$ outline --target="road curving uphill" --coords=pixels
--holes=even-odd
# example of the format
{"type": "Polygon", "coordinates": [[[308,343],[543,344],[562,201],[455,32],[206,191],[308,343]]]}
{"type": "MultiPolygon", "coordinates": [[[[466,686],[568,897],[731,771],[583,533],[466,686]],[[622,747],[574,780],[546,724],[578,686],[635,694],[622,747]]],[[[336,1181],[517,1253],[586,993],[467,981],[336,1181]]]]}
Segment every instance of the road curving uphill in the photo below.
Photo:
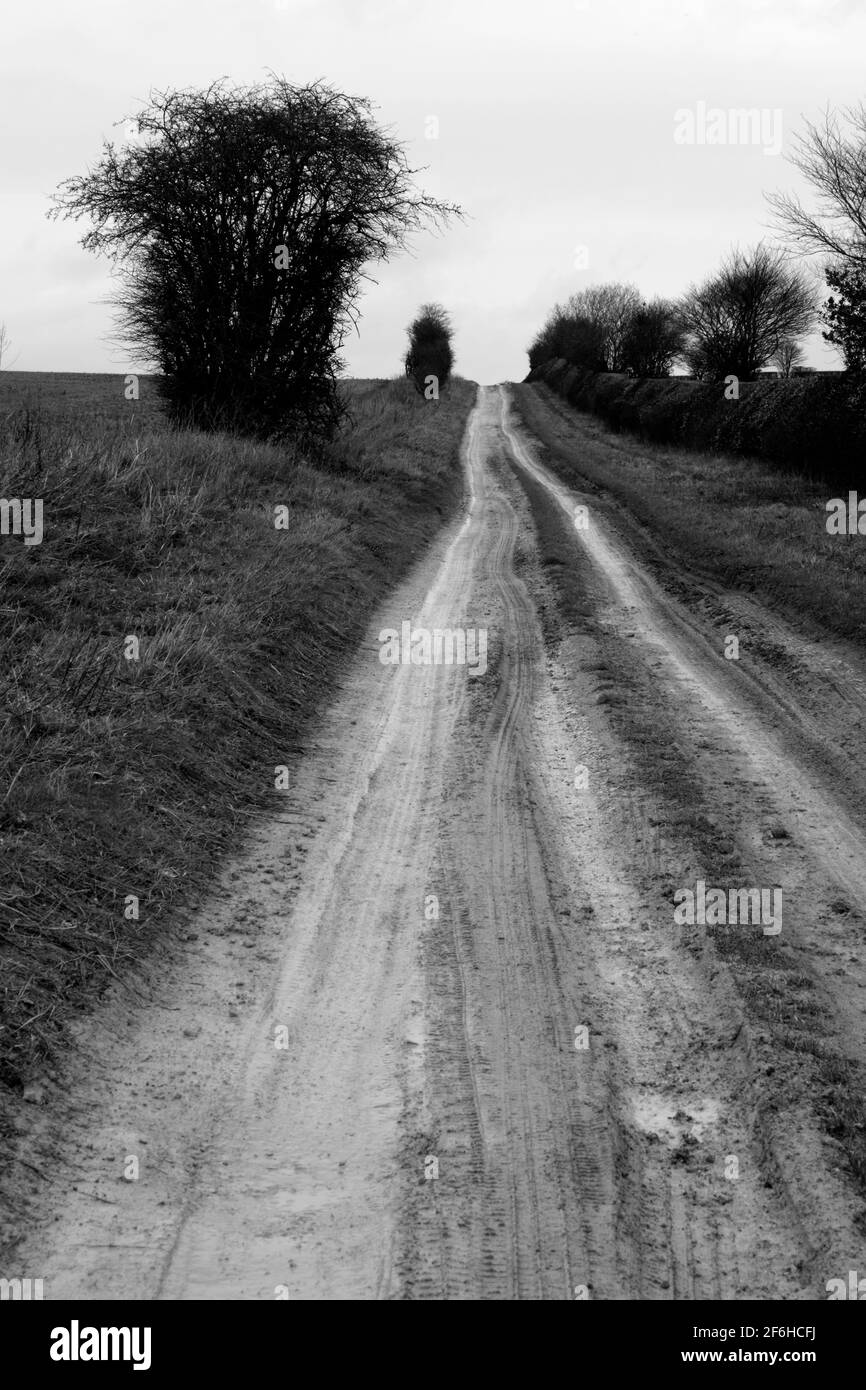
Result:
{"type": "Polygon", "coordinates": [[[861,923],[854,911],[833,913],[841,893],[852,907],[866,898],[866,833],[820,769],[814,724],[760,669],[726,661],[711,631],[661,587],[588,490],[578,492],[549,469],[512,413],[508,388],[481,387],[464,442],[466,507],[378,612],[331,706],[293,762],[277,813],[227,869],[148,998],[119,991],[78,1029],[77,1083],[65,1124],[63,1169],[19,1253],[22,1266],[44,1274],[47,1297],[178,1299],[789,1299],[822,1297],[827,1281],[857,1268],[863,1202],[815,1093],[830,1059],[849,1081],[861,1063],[865,995],[861,923]],[[781,933],[765,932],[766,922],[676,921],[675,898],[705,888],[782,891],[781,933]]]}

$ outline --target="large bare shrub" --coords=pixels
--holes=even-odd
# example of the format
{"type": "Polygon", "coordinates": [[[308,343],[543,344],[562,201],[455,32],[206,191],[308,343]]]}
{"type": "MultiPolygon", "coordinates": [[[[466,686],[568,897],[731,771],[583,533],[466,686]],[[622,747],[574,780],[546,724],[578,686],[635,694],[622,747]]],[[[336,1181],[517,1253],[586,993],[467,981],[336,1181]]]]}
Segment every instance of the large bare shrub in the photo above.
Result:
{"type": "Polygon", "coordinates": [[[108,141],[94,170],[61,184],[53,213],[91,220],[82,244],[115,259],[123,285],[118,301],[125,338],[162,371],[161,387],[172,419],[205,427],[230,427],[264,437],[278,437],[292,431],[312,435],[331,434],[341,411],[335,384],[342,341],[357,316],[357,301],[366,265],[385,258],[428,220],[441,221],[460,210],[416,190],[403,147],[374,123],[370,101],[345,95],[321,83],[298,87],[274,75],[261,85],[235,89],[220,81],[207,89],[156,93],[134,120],[139,138],[120,148],[108,141]]]}

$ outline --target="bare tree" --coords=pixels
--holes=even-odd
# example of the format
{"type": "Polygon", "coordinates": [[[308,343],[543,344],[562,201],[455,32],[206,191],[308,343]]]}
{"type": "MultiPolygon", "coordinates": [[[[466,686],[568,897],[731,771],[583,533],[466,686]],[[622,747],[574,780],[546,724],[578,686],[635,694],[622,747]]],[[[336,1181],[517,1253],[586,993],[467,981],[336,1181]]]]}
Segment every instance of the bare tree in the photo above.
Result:
{"type": "Polygon", "coordinates": [[[531,369],[557,358],[561,358],[574,365],[596,372],[604,372],[606,368],[604,336],[600,325],[591,321],[585,316],[571,312],[566,306],[557,305],[549,315],[544,325],[527,350],[531,369]]]}
{"type": "Polygon", "coordinates": [[[554,358],[560,357],[575,365],[597,372],[620,372],[626,370],[623,355],[623,347],[632,316],[641,304],[639,292],[634,286],[614,282],[590,287],[572,295],[565,304],[556,306],[528,349],[531,368],[554,358]]]}
{"type": "Polygon", "coordinates": [[[710,371],[706,353],[701,343],[694,338],[687,338],[685,347],[682,352],[682,360],[692,378],[699,381],[703,381],[709,377],[710,371]]]}
{"type": "Polygon", "coordinates": [[[826,109],[820,123],[806,123],[805,134],[794,137],[794,150],[789,158],[818,196],[816,211],[805,209],[796,195],[779,193],[767,195],[776,221],[792,248],[803,255],[821,255],[827,258],[822,270],[831,294],[823,305],[822,317],[828,328],[822,336],[839,350],[851,375],[862,380],[866,379],[866,103],[837,112],[826,109]]]}
{"type": "Polygon", "coordinates": [[[109,141],[96,168],[61,185],[52,214],[91,220],[83,245],[121,263],[125,289],[118,299],[125,337],[161,369],[160,388],[174,420],[209,428],[232,427],[264,437],[331,434],[342,412],[336,381],[343,338],[358,318],[357,301],[368,264],[384,260],[429,220],[441,223],[461,210],[416,190],[404,148],[373,122],[371,102],[340,93],[319,82],[298,88],[273,75],[264,85],[232,89],[222,81],[206,89],[154,94],[135,122],[143,139],[118,148],[109,141]]]}
{"type": "Polygon", "coordinates": [[[790,267],[783,253],[760,245],[750,251],[733,250],[713,277],[688,292],[683,304],[683,318],[689,337],[688,361],[705,365],[704,376],[718,379],[731,374],[748,381],[774,357],[785,340],[796,338],[811,329],[815,318],[814,291],[808,278],[790,267]]]}
{"type": "Polygon", "coordinates": [[[796,194],[774,193],[766,195],[778,227],[791,245],[804,254],[823,254],[862,266],[866,265],[866,102],[855,107],[845,108],[841,116],[827,108],[820,123],[806,122],[805,134],[794,136],[790,160],[816,192],[819,200],[816,212],[805,209],[796,194]]]}
{"type": "Polygon", "coordinates": [[[784,339],[771,360],[778,368],[782,376],[787,379],[799,368],[803,366],[805,360],[803,351],[799,344],[793,339],[784,339]]]}
{"type": "Polygon", "coordinates": [[[641,304],[641,298],[636,286],[615,282],[585,288],[567,300],[567,313],[576,320],[581,320],[593,326],[600,335],[604,370],[611,372],[621,372],[626,369],[623,357],[623,346],[632,316],[641,304]]]}
{"type": "Polygon", "coordinates": [[[622,343],[622,361],[625,370],[637,377],[664,377],[669,375],[675,361],[682,356],[685,336],[680,306],[672,301],[658,298],[637,307],[631,315],[622,343]]]}

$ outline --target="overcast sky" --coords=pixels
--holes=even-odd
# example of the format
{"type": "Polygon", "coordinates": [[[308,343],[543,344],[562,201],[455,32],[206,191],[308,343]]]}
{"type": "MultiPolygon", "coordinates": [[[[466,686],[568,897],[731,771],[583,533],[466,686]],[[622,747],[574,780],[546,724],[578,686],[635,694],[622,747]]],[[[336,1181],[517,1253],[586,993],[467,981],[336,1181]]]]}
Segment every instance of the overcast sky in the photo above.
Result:
{"type": "MultiPolygon", "coordinates": [[[[49,196],[60,181],[94,163],[115,122],[144,104],[151,88],[201,86],[222,75],[243,84],[261,80],[269,68],[298,84],[319,78],[377,103],[380,120],[407,144],[422,187],[465,208],[468,219],[442,234],[417,236],[413,251],[380,268],[363,298],[360,334],[346,343],[348,370],[354,376],[389,376],[399,370],[406,325],[419,303],[435,298],[452,310],[458,371],[484,383],[524,377],[526,345],[554,302],[594,281],[632,280],[645,295],[675,295],[712,270],[732,243],[748,246],[769,233],[763,190],[802,186],[785,153],[804,118],[866,98],[866,6],[859,0],[448,0],[149,0],[143,5],[119,5],[116,0],[4,0],[0,77],[4,208],[0,224],[0,321],[7,323],[18,370],[119,371],[140,365],[112,343],[111,284],[104,263],[80,249],[76,224],[46,221],[49,196]],[[754,143],[697,144],[702,109],[757,108],[765,112],[767,138],[754,143]],[[695,113],[695,144],[676,142],[677,112],[695,113]],[[771,131],[780,111],[781,154],[771,131]]],[[[838,365],[819,340],[810,357],[814,365],[838,365]]]]}

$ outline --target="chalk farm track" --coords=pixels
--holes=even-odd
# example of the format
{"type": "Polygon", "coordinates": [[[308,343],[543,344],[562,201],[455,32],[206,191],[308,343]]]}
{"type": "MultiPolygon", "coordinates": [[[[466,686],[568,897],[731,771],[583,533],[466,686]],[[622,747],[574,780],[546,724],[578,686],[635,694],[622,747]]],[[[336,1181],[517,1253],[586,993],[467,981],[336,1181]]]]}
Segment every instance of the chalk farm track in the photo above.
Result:
{"type": "Polygon", "coordinates": [[[80,1054],[63,1132],[64,1165],[19,1253],[21,1266],[44,1278],[46,1298],[247,1299],[790,1299],[824,1297],[825,1283],[863,1265],[862,1201],[821,1108],[817,1077],[822,1048],[860,1068],[866,1016],[860,906],[866,901],[866,834],[850,787],[833,779],[833,761],[866,706],[866,674],[853,653],[822,654],[769,615],[750,611],[809,673],[809,698],[750,660],[725,661],[721,628],[660,584],[642,557],[640,534],[552,475],[512,408],[511,388],[481,388],[465,440],[466,508],[378,614],[313,740],[296,755],[274,817],[226,872],[172,957],[133,993],[122,988],[78,1030],[80,1054]],[[757,925],[730,929],[749,949],[727,950],[725,935],[674,923],[673,892],[719,870],[708,843],[743,885],[782,885],[783,933],[765,937],[757,925]],[[487,666],[381,664],[379,631],[412,627],[487,630],[487,666]],[[760,1010],[776,990],[790,1045],[782,1046],[760,1010]],[[589,508],[585,530],[572,524],[577,505],[589,508]],[[813,1051],[789,1041],[801,1024],[813,1051]]]}

